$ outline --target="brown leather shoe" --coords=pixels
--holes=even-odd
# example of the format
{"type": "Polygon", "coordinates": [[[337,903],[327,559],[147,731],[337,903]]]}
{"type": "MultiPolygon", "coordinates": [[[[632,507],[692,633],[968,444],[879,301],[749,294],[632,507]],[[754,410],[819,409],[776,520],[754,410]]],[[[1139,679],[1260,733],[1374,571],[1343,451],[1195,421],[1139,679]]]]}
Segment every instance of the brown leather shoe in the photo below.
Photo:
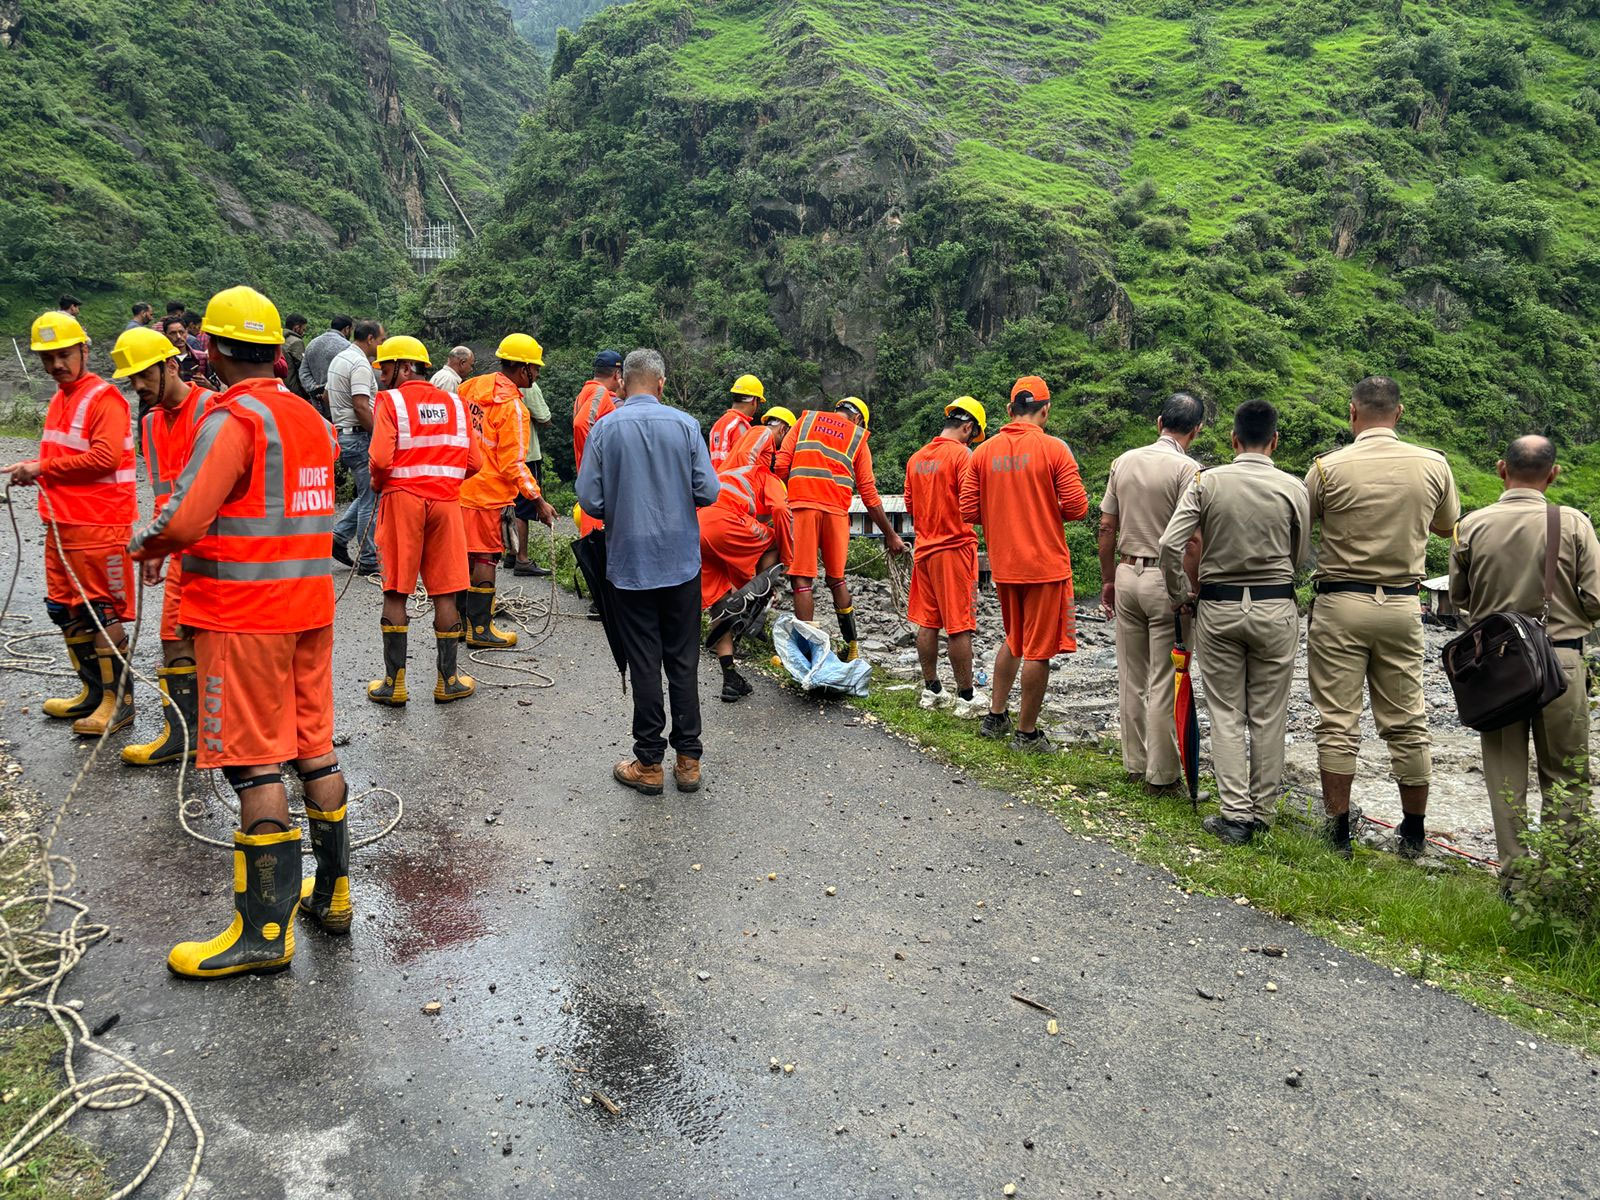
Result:
{"type": "Polygon", "coordinates": [[[690,793],[698,791],[701,785],[701,775],[700,760],[680,754],[676,758],[673,774],[676,787],[679,792],[690,793]]]}
{"type": "Polygon", "coordinates": [[[616,781],[644,795],[655,796],[662,795],[664,790],[664,772],[661,764],[647,765],[635,759],[619,763],[614,767],[613,774],[616,781]]]}

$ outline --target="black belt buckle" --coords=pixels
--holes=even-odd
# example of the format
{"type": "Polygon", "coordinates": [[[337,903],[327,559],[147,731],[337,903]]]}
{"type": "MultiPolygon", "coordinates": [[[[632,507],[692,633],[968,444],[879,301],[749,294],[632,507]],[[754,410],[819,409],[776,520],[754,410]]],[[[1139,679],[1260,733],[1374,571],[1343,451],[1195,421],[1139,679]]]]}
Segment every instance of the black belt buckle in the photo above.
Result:
{"type": "Polygon", "coordinates": [[[1419,594],[1419,585],[1414,583],[1406,585],[1372,584],[1353,581],[1331,580],[1323,580],[1316,583],[1313,588],[1316,594],[1352,593],[1370,595],[1376,595],[1380,590],[1386,595],[1401,595],[1414,596],[1419,594]]]}
{"type": "Polygon", "coordinates": [[[1199,596],[1201,600],[1232,602],[1242,601],[1248,590],[1252,602],[1276,599],[1292,599],[1295,595],[1294,584],[1268,584],[1234,585],[1211,584],[1201,586],[1199,596]]]}

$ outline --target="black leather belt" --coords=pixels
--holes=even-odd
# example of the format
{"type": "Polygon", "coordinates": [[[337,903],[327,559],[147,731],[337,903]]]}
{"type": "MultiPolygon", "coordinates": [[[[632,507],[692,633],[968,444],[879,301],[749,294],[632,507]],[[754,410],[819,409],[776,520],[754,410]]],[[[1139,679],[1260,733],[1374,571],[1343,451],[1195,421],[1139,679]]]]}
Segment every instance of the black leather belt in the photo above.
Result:
{"type": "Polygon", "coordinates": [[[1291,584],[1232,585],[1210,584],[1202,584],[1199,591],[1200,600],[1219,601],[1243,601],[1247,592],[1252,600],[1291,599],[1295,597],[1295,587],[1291,584]]]}
{"type": "Polygon", "coordinates": [[[1122,565],[1133,565],[1147,568],[1157,566],[1159,561],[1157,558],[1128,555],[1123,555],[1118,558],[1122,565]]]}
{"type": "Polygon", "coordinates": [[[1569,650],[1582,653],[1584,648],[1584,640],[1581,638],[1557,640],[1552,639],[1552,643],[1555,648],[1569,650]]]}
{"type": "Polygon", "coordinates": [[[1350,581],[1333,581],[1325,580],[1314,583],[1314,589],[1317,594],[1344,593],[1356,593],[1374,596],[1380,590],[1387,595],[1418,595],[1419,585],[1415,583],[1407,585],[1381,585],[1350,581]]]}

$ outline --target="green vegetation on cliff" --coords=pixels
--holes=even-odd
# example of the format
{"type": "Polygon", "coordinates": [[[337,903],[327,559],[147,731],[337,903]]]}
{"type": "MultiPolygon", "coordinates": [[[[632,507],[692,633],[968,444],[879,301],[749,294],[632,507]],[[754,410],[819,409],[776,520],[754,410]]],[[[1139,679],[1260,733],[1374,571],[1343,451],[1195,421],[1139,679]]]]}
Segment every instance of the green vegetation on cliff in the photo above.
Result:
{"type": "MultiPolygon", "coordinates": [[[[812,0],[639,0],[603,13],[555,49],[548,104],[517,160],[505,208],[472,256],[443,273],[420,303],[434,330],[453,333],[528,323],[557,351],[553,395],[580,379],[594,346],[654,340],[668,350],[674,398],[706,416],[720,408],[723,380],[747,368],[763,373],[791,405],[857,391],[875,403],[878,456],[892,466],[929,434],[944,398],[972,390],[998,415],[1011,377],[1037,369],[1057,388],[1056,425],[1096,472],[1121,447],[1147,435],[1156,402],[1172,388],[1193,387],[1225,415],[1243,397],[1269,396],[1285,410],[1286,460],[1296,466],[1338,437],[1350,382],[1368,372],[1394,373],[1406,388],[1408,429],[1482,467],[1511,433],[1548,428],[1569,448],[1596,438],[1600,317],[1600,26],[1591,0],[1528,7],[1503,0],[1309,0],[1215,5],[1189,0],[1035,2],[812,0]]],[[[1462,469],[1470,500],[1489,498],[1491,476],[1462,469]]]]}

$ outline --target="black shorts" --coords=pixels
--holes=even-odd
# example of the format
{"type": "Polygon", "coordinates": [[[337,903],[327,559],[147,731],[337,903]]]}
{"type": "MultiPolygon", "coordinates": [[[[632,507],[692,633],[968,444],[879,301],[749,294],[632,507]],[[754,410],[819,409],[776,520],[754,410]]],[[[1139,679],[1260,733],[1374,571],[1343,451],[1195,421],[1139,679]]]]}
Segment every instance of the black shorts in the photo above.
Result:
{"type": "Polygon", "coordinates": [[[514,499],[513,505],[514,515],[518,520],[527,521],[536,521],[538,517],[536,502],[527,499],[519,493],[514,499]]]}

